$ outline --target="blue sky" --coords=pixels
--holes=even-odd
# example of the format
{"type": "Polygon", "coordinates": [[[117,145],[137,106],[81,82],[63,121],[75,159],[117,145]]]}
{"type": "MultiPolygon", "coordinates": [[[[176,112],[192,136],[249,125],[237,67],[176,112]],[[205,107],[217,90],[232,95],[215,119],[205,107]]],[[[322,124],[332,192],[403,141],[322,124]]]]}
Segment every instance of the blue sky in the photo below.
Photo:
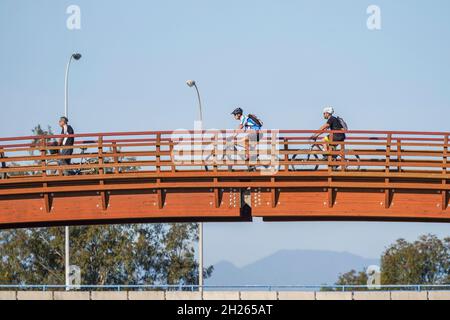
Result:
{"type": "MultiPolygon", "coordinates": [[[[56,128],[58,116],[64,112],[64,65],[72,52],[79,51],[84,57],[71,68],[70,120],[77,132],[148,130],[191,128],[197,114],[195,94],[184,82],[189,78],[197,81],[204,103],[204,122],[206,128],[229,128],[237,125],[228,114],[237,105],[261,117],[267,128],[292,129],[314,129],[322,125],[321,108],[331,103],[352,129],[388,129],[428,131],[448,131],[448,112],[450,108],[450,18],[450,2],[446,0],[423,1],[413,0],[359,0],[250,0],[132,1],[80,0],[1,0],[0,5],[0,96],[2,107],[0,122],[0,136],[28,135],[35,124],[49,124],[56,128]],[[372,3],[381,7],[382,30],[368,31],[366,8],[372,3]],[[81,8],[81,30],[68,30],[66,8],[73,3],[81,8]]],[[[214,263],[223,259],[243,265],[281,249],[321,249],[347,251],[367,257],[378,257],[385,246],[399,237],[414,239],[421,234],[430,232],[443,236],[450,235],[450,225],[410,223],[268,223],[257,222],[241,224],[206,224],[205,263],[214,263]]]]}

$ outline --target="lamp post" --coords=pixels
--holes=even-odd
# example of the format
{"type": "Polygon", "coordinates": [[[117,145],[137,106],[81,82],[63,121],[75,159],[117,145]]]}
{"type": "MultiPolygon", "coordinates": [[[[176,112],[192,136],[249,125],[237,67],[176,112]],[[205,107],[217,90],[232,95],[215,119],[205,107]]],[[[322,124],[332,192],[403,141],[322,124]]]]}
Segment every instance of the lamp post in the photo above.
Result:
{"type": "Polygon", "coordinates": [[[68,117],[68,80],[70,66],[72,59],[77,60],[78,60],[83,56],[79,53],[75,53],[70,56],[70,57],[66,67],[65,80],[65,114],[64,112],[65,117],[68,117]]]}
{"type": "Polygon", "coordinates": [[[200,94],[197,86],[195,81],[193,80],[189,80],[185,83],[190,87],[194,87],[196,90],[198,99],[199,111],[199,118],[200,122],[203,122],[202,113],[202,108],[200,94]]]}
{"type": "MultiPolygon", "coordinates": [[[[70,247],[69,228],[67,225],[65,228],[65,280],[66,290],[69,290],[70,280],[69,282],[70,272],[70,247]]],[[[70,66],[72,59],[77,60],[81,59],[81,54],[79,53],[73,53],[70,57],[66,67],[65,78],[65,104],[64,115],[67,119],[68,117],[68,79],[70,66]]]]}
{"type": "MultiPolygon", "coordinates": [[[[203,224],[201,221],[198,225],[199,233],[198,232],[199,242],[199,279],[198,283],[200,292],[203,292],[203,224]]],[[[196,89],[198,100],[199,111],[200,129],[202,129],[203,118],[202,117],[202,108],[200,94],[197,86],[195,81],[193,80],[189,80],[185,82],[189,87],[193,87],[196,89]]]]}

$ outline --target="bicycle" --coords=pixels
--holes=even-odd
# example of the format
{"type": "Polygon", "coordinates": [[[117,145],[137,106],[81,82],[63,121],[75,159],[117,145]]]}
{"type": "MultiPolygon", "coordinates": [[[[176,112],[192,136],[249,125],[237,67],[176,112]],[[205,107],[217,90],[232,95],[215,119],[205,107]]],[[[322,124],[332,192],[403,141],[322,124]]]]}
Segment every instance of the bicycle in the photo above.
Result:
{"type": "MultiPolygon", "coordinates": [[[[245,148],[242,145],[234,143],[231,139],[227,139],[224,147],[221,152],[217,155],[213,152],[206,157],[204,161],[206,163],[212,162],[219,163],[213,166],[219,166],[222,164],[228,164],[228,171],[233,171],[233,165],[230,163],[234,163],[238,161],[245,161],[245,156],[241,153],[245,152],[245,148]]],[[[205,164],[205,171],[209,171],[208,165],[205,164]]]]}
{"type": "MultiPolygon", "coordinates": [[[[79,165],[79,168],[72,170],[67,170],[68,174],[71,175],[85,175],[94,174],[98,173],[98,168],[85,168],[86,165],[98,164],[98,159],[94,158],[90,158],[84,157],[84,155],[87,149],[87,147],[82,147],[81,150],[80,155],[82,155],[79,165]]],[[[48,166],[60,166],[61,164],[60,160],[52,159],[46,162],[47,167],[48,166]]],[[[50,169],[46,170],[48,171],[47,176],[50,172],[50,175],[57,175],[59,170],[59,169],[54,168],[56,169],[50,169]]],[[[84,143],[94,143],[89,141],[87,142],[84,143]]]]}
{"type": "MultiPolygon", "coordinates": [[[[297,150],[304,152],[295,154],[291,157],[289,161],[299,161],[299,164],[290,164],[290,171],[305,171],[309,170],[315,171],[319,169],[319,164],[315,164],[311,162],[328,161],[328,156],[332,156],[332,161],[341,162],[341,155],[329,155],[323,154],[324,150],[323,146],[319,143],[313,143],[309,149],[297,150]]],[[[355,170],[356,171],[360,169],[360,164],[359,166],[360,158],[358,155],[354,155],[355,160],[351,160],[344,156],[344,161],[348,162],[349,164],[344,165],[345,169],[355,170]],[[352,165],[355,161],[356,165],[352,165]]],[[[336,165],[332,166],[332,170],[338,170],[341,165],[336,165]]],[[[331,147],[333,151],[337,151],[338,147],[336,145],[331,147]]]]}
{"type": "MultiPolygon", "coordinates": [[[[219,153],[220,158],[212,159],[211,158],[216,156],[214,152],[210,153],[205,159],[205,163],[211,162],[215,162],[219,164],[212,166],[219,166],[224,163],[224,164],[228,164],[228,171],[234,171],[233,166],[236,162],[246,162],[246,148],[240,144],[237,143],[230,138],[227,138],[224,148],[220,154],[219,153]]],[[[266,170],[278,171],[281,166],[260,165],[266,170]]],[[[246,167],[248,171],[253,172],[257,170],[257,165],[251,165],[246,167]]],[[[208,171],[210,170],[207,164],[205,166],[205,170],[208,171]]],[[[257,154],[257,160],[261,160],[260,156],[257,154]]]]}

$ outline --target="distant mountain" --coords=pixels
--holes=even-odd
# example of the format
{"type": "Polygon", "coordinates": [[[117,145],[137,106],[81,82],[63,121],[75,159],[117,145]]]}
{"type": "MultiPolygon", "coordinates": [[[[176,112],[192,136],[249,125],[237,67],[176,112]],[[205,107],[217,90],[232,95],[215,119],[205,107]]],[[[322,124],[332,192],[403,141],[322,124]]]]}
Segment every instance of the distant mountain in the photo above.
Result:
{"type": "Polygon", "coordinates": [[[214,271],[211,278],[205,280],[205,285],[310,285],[331,284],[335,283],[340,273],[344,273],[354,269],[358,271],[370,265],[379,264],[379,259],[368,259],[346,252],[321,251],[313,250],[282,250],[262,259],[241,268],[239,268],[227,261],[223,261],[214,265],[214,271]]]}

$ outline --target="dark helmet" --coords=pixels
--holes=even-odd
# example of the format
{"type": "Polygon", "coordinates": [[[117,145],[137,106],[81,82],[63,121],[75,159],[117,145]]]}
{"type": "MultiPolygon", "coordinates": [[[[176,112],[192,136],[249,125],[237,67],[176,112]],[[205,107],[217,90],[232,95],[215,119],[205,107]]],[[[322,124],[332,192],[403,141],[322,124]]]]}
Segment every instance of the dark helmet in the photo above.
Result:
{"type": "Polygon", "coordinates": [[[241,115],[243,114],[243,110],[242,109],[238,107],[239,108],[237,108],[230,114],[235,115],[239,114],[241,115]]]}

